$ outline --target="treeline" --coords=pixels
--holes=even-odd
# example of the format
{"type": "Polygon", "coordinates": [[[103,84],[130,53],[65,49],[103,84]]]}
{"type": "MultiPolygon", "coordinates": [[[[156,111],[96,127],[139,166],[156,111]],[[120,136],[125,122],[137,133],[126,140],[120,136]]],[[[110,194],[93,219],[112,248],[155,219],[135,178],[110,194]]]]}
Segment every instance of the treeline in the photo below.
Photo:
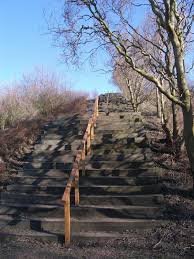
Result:
{"type": "MultiPolygon", "coordinates": [[[[166,145],[171,147],[171,152],[177,160],[179,159],[184,148],[183,122],[183,118],[180,106],[175,103],[170,101],[164,94],[159,91],[159,89],[154,86],[154,84],[149,81],[130,68],[131,67],[122,60],[118,60],[114,63],[112,75],[112,81],[129,101],[134,112],[141,111],[147,114],[153,112],[153,106],[161,123],[161,126],[166,136],[166,145]]],[[[194,82],[188,80],[188,85],[191,95],[192,106],[194,104],[194,82]]],[[[171,90],[175,96],[175,90],[171,89],[167,83],[166,87],[170,93],[171,90]]]]}
{"type": "Polygon", "coordinates": [[[75,64],[79,63],[79,59],[85,59],[86,55],[93,59],[98,53],[102,55],[108,55],[110,68],[114,71],[114,77],[125,93],[131,100],[134,110],[138,109],[139,103],[143,102],[149,95],[149,89],[142,93],[142,86],[145,80],[154,86],[157,97],[158,107],[158,114],[161,113],[162,124],[170,142],[175,145],[178,153],[181,145],[179,139],[183,136],[186,149],[194,178],[194,132],[193,119],[192,92],[188,80],[188,75],[193,69],[193,60],[192,56],[194,37],[193,39],[194,4],[192,0],[175,0],[171,1],[161,0],[152,0],[138,1],[134,0],[122,1],[103,1],[83,0],[77,1],[71,0],[64,3],[61,15],[62,19],[61,22],[50,28],[57,42],[63,51],[64,58],[67,62],[71,61],[75,64]],[[177,113],[179,109],[182,114],[182,121],[180,126],[178,123],[177,113]],[[168,114],[172,114],[172,129],[170,127],[168,114]],[[179,125],[183,132],[179,131],[179,125]]]}

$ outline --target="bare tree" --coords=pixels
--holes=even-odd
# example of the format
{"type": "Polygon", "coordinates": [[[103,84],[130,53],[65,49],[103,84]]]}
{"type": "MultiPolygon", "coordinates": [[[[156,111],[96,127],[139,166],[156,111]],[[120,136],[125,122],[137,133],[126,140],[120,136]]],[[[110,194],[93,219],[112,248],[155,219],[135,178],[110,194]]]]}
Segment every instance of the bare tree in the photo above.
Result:
{"type": "Polygon", "coordinates": [[[125,61],[118,60],[113,66],[113,72],[112,76],[113,82],[121,91],[128,100],[129,100],[133,110],[135,112],[139,111],[139,109],[140,105],[147,101],[149,96],[150,96],[151,89],[149,81],[148,81],[137,73],[132,69],[128,65],[125,61]]]}
{"type": "Polygon", "coordinates": [[[163,94],[173,103],[180,106],[183,114],[184,136],[186,147],[192,170],[194,177],[194,139],[193,116],[191,100],[191,96],[186,77],[186,73],[189,68],[185,61],[186,54],[193,41],[192,35],[194,2],[190,0],[146,0],[141,4],[136,1],[106,0],[69,0],[64,2],[64,8],[63,17],[65,22],[53,29],[53,31],[62,45],[65,56],[76,62],[83,52],[92,55],[100,49],[108,50],[113,47],[115,52],[122,57],[129,66],[136,72],[154,84],[159,90],[163,94]],[[150,13],[150,18],[156,26],[145,35],[142,29],[135,26],[130,18],[132,8],[144,8],[146,7],[150,13]],[[170,86],[174,91],[169,91],[170,86]],[[146,62],[150,66],[145,66],[146,62]]]}

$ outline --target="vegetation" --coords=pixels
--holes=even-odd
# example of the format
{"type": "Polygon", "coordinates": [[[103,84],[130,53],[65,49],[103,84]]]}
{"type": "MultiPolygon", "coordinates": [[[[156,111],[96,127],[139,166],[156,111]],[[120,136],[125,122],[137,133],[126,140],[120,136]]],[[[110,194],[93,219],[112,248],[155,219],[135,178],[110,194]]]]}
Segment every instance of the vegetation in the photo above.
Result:
{"type": "Polygon", "coordinates": [[[50,74],[40,70],[38,70],[30,75],[25,75],[20,82],[14,84],[14,86],[8,88],[5,93],[0,98],[0,124],[1,130],[0,139],[1,145],[0,149],[1,165],[0,171],[5,170],[5,167],[12,163],[16,164],[19,163],[18,158],[22,157],[29,149],[35,140],[44,123],[50,120],[55,119],[58,115],[77,112],[83,112],[85,107],[86,94],[72,91],[65,85],[60,80],[55,74],[50,74]]]}
{"type": "Polygon", "coordinates": [[[167,120],[164,102],[164,95],[171,103],[172,108],[173,136],[173,141],[177,142],[178,137],[177,110],[177,106],[181,108],[183,119],[183,132],[184,140],[193,175],[194,177],[194,139],[193,112],[191,96],[191,92],[187,78],[187,74],[193,67],[192,59],[186,59],[192,47],[193,41],[193,17],[194,3],[190,0],[174,0],[170,1],[146,0],[140,3],[134,0],[128,1],[105,1],[85,0],[75,1],[65,1],[62,16],[64,21],[51,29],[64,50],[66,60],[70,60],[76,63],[82,58],[83,52],[88,53],[92,58],[99,50],[108,52],[114,68],[116,64],[126,67],[153,84],[159,91],[157,96],[162,100],[157,103],[161,103],[164,129],[171,139],[170,131],[167,127],[167,120]],[[137,8],[142,13],[146,13],[148,18],[144,19],[143,24],[138,27],[133,21],[132,13],[138,13],[137,8]]]}

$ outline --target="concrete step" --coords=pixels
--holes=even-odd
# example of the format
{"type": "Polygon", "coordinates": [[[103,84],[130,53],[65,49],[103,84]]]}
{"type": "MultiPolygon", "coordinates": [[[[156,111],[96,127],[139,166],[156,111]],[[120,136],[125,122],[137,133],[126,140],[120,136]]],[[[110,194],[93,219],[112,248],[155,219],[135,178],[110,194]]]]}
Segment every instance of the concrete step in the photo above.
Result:
{"type": "Polygon", "coordinates": [[[111,177],[100,176],[96,177],[86,177],[82,176],[81,178],[80,176],[80,186],[84,185],[84,186],[103,185],[107,185],[111,186],[115,185],[119,186],[119,185],[123,186],[127,185],[131,186],[144,185],[158,183],[160,180],[160,178],[156,176],[155,177],[151,176],[152,177],[147,176],[131,177],[117,177],[119,176],[111,177]]]}
{"type": "Polygon", "coordinates": [[[54,143],[53,139],[52,141],[45,141],[41,143],[34,145],[34,147],[33,154],[37,154],[41,153],[48,154],[52,153],[56,151],[60,151],[69,150],[76,151],[80,145],[81,144],[81,140],[80,138],[77,142],[73,141],[67,142],[61,142],[59,141],[55,143],[54,143]]]}
{"type": "MultiPolygon", "coordinates": [[[[91,150],[91,154],[92,156],[105,155],[122,155],[124,156],[132,154],[143,154],[151,152],[150,148],[148,147],[141,147],[143,148],[138,147],[135,143],[131,143],[129,146],[128,144],[126,149],[126,147],[124,148],[122,147],[121,149],[117,148],[113,148],[115,147],[112,145],[105,144],[100,146],[99,144],[99,149],[93,149],[91,150]]],[[[122,146],[121,144],[120,146],[122,146]]]]}
{"type": "MultiPolygon", "coordinates": [[[[115,185],[111,186],[107,185],[101,185],[81,186],[79,187],[81,195],[83,194],[88,195],[96,194],[97,193],[100,195],[119,195],[140,194],[158,194],[162,192],[163,185],[161,184],[149,184],[147,185],[132,186],[126,185],[123,186],[119,185],[115,185]]],[[[66,186],[65,184],[55,185],[46,185],[46,186],[39,184],[41,185],[25,185],[16,184],[12,185],[7,185],[6,187],[6,191],[11,192],[17,192],[17,193],[21,192],[30,194],[34,193],[35,194],[42,194],[42,193],[46,194],[59,195],[63,195],[66,186]]]]}
{"type": "Polygon", "coordinates": [[[71,170],[72,166],[73,163],[71,162],[67,162],[67,164],[64,160],[64,162],[53,162],[55,161],[49,162],[44,162],[38,161],[40,162],[31,162],[33,163],[28,162],[23,165],[23,168],[26,169],[47,169],[45,170],[52,169],[56,169],[67,170],[71,170]]]}
{"type": "Polygon", "coordinates": [[[141,113],[139,112],[123,112],[121,113],[118,112],[114,113],[109,113],[109,114],[107,117],[104,113],[100,114],[102,113],[99,114],[99,118],[101,118],[101,119],[109,117],[109,118],[112,117],[122,119],[131,119],[136,117],[140,118],[139,117],[141,118],[141,113]]]}
{"type": "Polygon", "coordinates": [[[111,168],[107,169],[88,169],[81,173],[82,175],[91,176],[110,176],[108,177],[115,176],[124,176],[122,177],[132,176],[136,177],[137,176],[156,176],[160,175],[162,171],[160,168],[154,167],[137,167],[139,168],[135,168],[121,169],[120,168],[116,169],[111,168]]]}
{"type": "MultiPolygon", "coordinates": [[[[114,139],[116,138],[108,139],[101,139],[96,138],[92,143],[92,147],[97,146],[99,146],[101,148],[105,145],[112,145],[113,150],[115,147],[116,146],[121,145],[125,146],[126,145],[130,145],[134,143],[135,145],[139,147],[144,147],[145,145],[145,148],[148,147],[149,142],[148,141],[146,137],[135,137],[135,135],[130,135],[132,136],[122,139],[114,139]]],[[[122,152],[122,147],[121,150],[122,152]]]]}
{"type": "Polygon", "coordinates": [[[52,141],[56,140],[61,142],[69,143],[72,141],[70,140],[74,141],[79,141],[79,139],[83,136],[80,132],[78,128],[77,128],[75,129],[74,129],[72,137],[69,138],[67,142],[66,136],[66,132],[64,131],[59,134],[51,132],[51,133],[44,134],[42,137],[42,141],[48,142],[46,141],[52,141]],[[77,137],[77,140],[76,139],[77,137]]]}
{"type": "Polygon", "coordinates": [[[153,159],[153,155],[149,148],[145,153],[137,152],[131,152],[131,154],[128,150],[128,154],[126,154],[121,152],[120,154],[119,151],[116,155],[116,153],[111,154],[93,155],[88,156],[87,159],[89,161],[136,161],[151,160],[152,157],[153,159]]]}
{"type": "Polygon", "coordinates": [[[48,146],[47,147],[47,148],[40,144],[34,146],[34,149],[31,155],[36,156],[44,156],[42,155],[49,156],[59,155],[66,154],[70,154],[68,153],[75,154],[77,151],[78,147],[75,147],[70,144],[66,144],[68,143],[62,145],[48,146]]]}
{"type": "Polygon", "coordinates": [[[25,168],[23,169],[18,170],[18,176],[22,176],[39,177],[69,177],[71,170],[71,169],[66,170],[58,169],[36,169],[34,168],[28,169],[25,168]]]}
{"type": "Polygon", "coordinates": [[[161,194],[153,194],[149,195],[149,194],[144,195],[140,194],[136,195],[133,194],[129,195],[105,195],[107,196],[95,194],[97,195],[90,195],[84,196],[86,195],[81,195],[80,200],[80,204],[89,206],[90,205],[103,205],[110,206],[108,205],[115,206],[125,205],[142,206],[154,206],[163,204],[164,200],[164,196],[161,194]]]}
{"type": "Polygon", "coordinates": [[[33,163],[37,164],[42,162],[43,163],[73,163],[73,162],[75,159],[76,155],[72,154],[69,151],[69,154],[63,155],[55,155],[57,154],[49,155],[33,155],[33,154],[25,158],[25,162],[28,162],[33,164],[33,163]]]}
{"type": "Polygon", "coordinates": [[[129,161],[93,161],[89,160],[91,161],[87,161],[85,167],[87,170],[96,169],[111,169],[111,168],[115,169],[119,169],[140,168],[144,167],[145,168],[152,168],[156,165],[153,164],[155,163],[151,161],[153,160],[149,160],[129,161]]]}
{"type": "Polygon", "coordinates": [[[50,185],[55,185],[66,184],[69,177],[48,177],[43,175],[38,177],[34,176],[19,176],[21,175],[13,177],[12,178],[12,182],[15,184],[33,185],[41,185],[46,186],[52,184],[50,185]]]}
{"type": "Polygon", "coordinates": [[[142,122],[128,121],[130,122],[125,121],[127,122],[117,121],[115,121],[111,119],[109,120],[100,121],[98,120],[96,124],[97,126],[96,130],[102,129],[109,130],[114,129],[112,130],[129,129],[133,130],[134,126],[135,128],[139,127],[143,127],[144,126],[142,122]]]}
{"type": "MultiPolygon", "coordinates": [[[[109,168],[113,168],[118,169],[116,168],[124,169],[131,168],[129,167],[135,168],[144,166],[147,167],[153,167],[154,165],[154,163],[153,162],[149,160],[127,161],[90,161],[86,160],[86,169],[90,169],[94,168],[98,169],[103,168],[101,169],[109,168]]],[[[72,168],[73,162],[65,163],[67,162],[43,162],[39,161],[41,162],[26,163],[23,165],[23,169],[26,170],[41,169],[48,170],[52,169],[71,170],[72,168]]]]}
{"type": "MultiPolygon", "coordinates": [[[[142,195],[141,194],[137,195],[105,195],[107,196],[101,195],[96,194],[94,195],[81,195],[80,198],[80,204],[89,206],[90,205],[110,205],[114,206],[123,205],[146,206],[153,206],[162,204],[164,200],[164,196],[162,194],[142,195]]],[[[61,199],[61,195],[38,194],[31,194],[12,192],[2,192],[1,195],[0,204],[3,205],[10,203],[35,204],[58,205],[62,205],[63,203],[61,199]]],[[[71,196],[71,200],[72,206],[74,203],[74,195],[71,196]]]]}
{"type": "Polygon", "coordinates": [[[98,132],[96,133],[95,131],[95,136],[94,140],[102,140],[102,141],[107,139],[111,140],[112,139],[124,139],[129,138],[133,136],[136,137],[137,135],[140,136],[145,136],[146,134],[145,135],[145,131],[143,128],[135,131],[132,129],[126,132],[118,132],[114,131],[114,132],[109,134],[105,132],[98,132]]]}
{"type": "MultiPolygon", "coordinates": [[[[135,143],[136,137],[139,135],[135,133],[133,134],[131,134],[130,137],[122,138],[106,138],[102,137],[102,138],[97,136],[92,142],[92,145],[105,144],[113,144],[111,145],[120,144],[125,144],[123,145],[128,144],[135,143]]],[[[145,141],[143,138],[142,141],[145,141]]]]}
{"type": "MultiPolygon", "coordinates": [[[[79,182],[80,186],[85,185],[83,186],[102,185],[133,185],[152,184],[160,181],[160,177],[158,176],[141,176],[137,177],[121,177],[117,176],[113,177],[97,176],[90,177],[86,176],[81,176],[79,180],[79,182]]],[[[68,179],[68,177],[44,177],[46,176],[41,177],[21,176],[14,176],[16,177],[12,177],[12,181],[14,184],[35,185],[41,185],[45,186],[50,185],[55,185],[66,184],[68,179]]]]}
{"type": "MultiPolygon", "coordinates": [[[[13,203],[32,204],[36,204],[55,205],[63,205],[62,199],[62,195],[43,194],[30,194],[19,192],[1,192],[0,203],[1,205],[5,205],[9,203],[13,203]]],[[[72,199],[72,205],[74,201],[74,200],[73,196],[72,199]]]]}
{"type": "Polygon", "coordinates": [[[116,127],[116,128],[109,126],[111,127],[97,127],[95,130],[95,134],[123,134],[130,133],[132,128],[133,132],[139,131],[143,130],[142,125],[130,125],[132,126],[124,127],[116,127]]]}
{"type": "MultiPolygon", "coordinates": [[[[163,169],[155,167],[137,167],[139,168],[116,169],[112,168],[106,169],[93,169],[95,168],[85,170],[83,173],[81,169],[80,172],[80,176],[88,176],[92,177],[99,176],[110,176],[108,177],[115,176],[121,176],[125,177],[130,176],[128,177],[135,176],[133,177],[140,176],[146,176],[144,177],[151,176],[157,176],[161,174],[163,170],[163,169]]],[[[48,170],[34,169],[31,170],[29,169],[27,170],[18,170],[18,176],[25,177],[61,177],[68,178],[70,174],[71,170],[64,170],[54,169],[48,170]]]]}
{"type": "MultiPolygon", "coordinates": [[[[85,205],[81,205],[78,207],[71,207],[71,215],[72,219],[88,219],[95,218],[95,219],[107,217],[110,218],[145,219],[156,219],[163,218],[164,208],[159,206],[132,206],[128,205],[116,206],[101,206],[91,205],[89,206],[85,205]]],[[[25,217],[33,216],[40,217],[47,217],[51,218],[60,217],[64,217],[64,207],[62,206],[47,205],[37,204],[18,204],[14,203],[14,204],[9,203],[9,204],[0,206],[0,215],[12,215],[16,216],[17,215],[25,217]]]]}
{"type": "Polygon", "coordinates": [[[132,152],[133,150],[137,150],[137,148],[149,148],[149,144],[147,141],[146,143],[142,142],[143,143],[137,143],[132,137],[131,141],[126,144],[121,143],[109,144],[104,143],[94,144],[92,144],[96,142],[92,142],[91,150],[92,149],[95,153],[97,149],[98,150],[97,152],[101,152],[105,152],[105,150],[112,150],[112,152],[122,152],[122,150],[128,150],[128,152],[132,152]]]}
{"type": "MultiPolygon", "coordinates": [[[[109,233],[123,233],[132,229],[145,229],[160,225],[165,223],[160,220],[148,219],[139,219],[111,218],[113,219],[107,218],[102,218],[96,219],[90,218],[92,219],[80,219],[79,221],[72,219],[71,223],[72,223],[71,227],[72,235],[80,233],[95,232],[109,233]]],[[[20,229],[19,234],[22,230],[25,231],[38,231],[44,233],[44,232],[56,234],[60,235],[64,235],[63,230],[64,232],[64,218],[50,218],[44,217],[46,218],[36,217],[27,217],[25,218],[21,216],[15,216],[17,217],[12,216],[0,215],[0,226],[4,226],[3,230],[5,231],[5,229],[14,231],[14,228],[20,229]]]]}

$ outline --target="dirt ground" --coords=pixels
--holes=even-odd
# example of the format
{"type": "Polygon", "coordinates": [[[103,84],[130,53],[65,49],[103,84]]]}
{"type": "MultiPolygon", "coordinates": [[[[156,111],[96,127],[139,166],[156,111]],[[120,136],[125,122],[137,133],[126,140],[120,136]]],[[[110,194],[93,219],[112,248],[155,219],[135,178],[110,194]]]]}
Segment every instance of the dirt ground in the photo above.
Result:
{"type": "Polygon", "coordinates": [[[13,240],[1,240],[0,245],[0,252],[1,250],[0,258],[4,259],[13,258],[19,259],[28,258],[30,259],[35,258],[40,259],[49,258],[65,258],[72,259],[79,258],[88,259],[92,258],[97,259],[110,258],[149,259],[154,259],[156,258],[167,259],[194,258],[194,223],[191,221],[178,221],[174,222],[170,222],[168,225],[149,230],[133,231],[129,232],[126,237],[122,239],[93,242],[85,242],[73,243],[70,248],[66,248],[60,244],[53,243],[34,240],[26,238],[20,238],[13,240]]]}

